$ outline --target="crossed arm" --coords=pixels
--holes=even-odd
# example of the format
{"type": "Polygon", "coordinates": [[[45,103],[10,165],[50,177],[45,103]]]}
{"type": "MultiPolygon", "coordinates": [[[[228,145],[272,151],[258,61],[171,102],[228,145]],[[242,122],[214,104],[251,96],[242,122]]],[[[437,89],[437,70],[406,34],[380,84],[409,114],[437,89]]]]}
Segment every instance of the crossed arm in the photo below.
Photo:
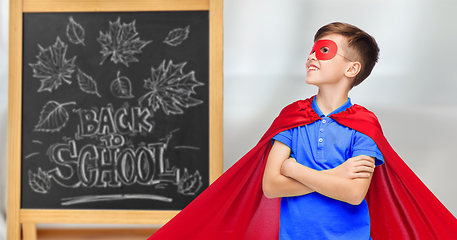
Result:
{"type": "Polygon", "coordinates": [[[332,198],[346,202],[355,205],[360,204],[364,199],[369,187],[374,169],[374,158],[363,155],[354,157],[349,159],[339,166],[333,169],[318,171],[297,163],[295,159],[289,158],[290,154],[290,148],[279,141],[275,141],[268,157],[263,179],[263,190],[266,197],[270,198],[294,196],[304,195],[315,191],[332,198]]]}

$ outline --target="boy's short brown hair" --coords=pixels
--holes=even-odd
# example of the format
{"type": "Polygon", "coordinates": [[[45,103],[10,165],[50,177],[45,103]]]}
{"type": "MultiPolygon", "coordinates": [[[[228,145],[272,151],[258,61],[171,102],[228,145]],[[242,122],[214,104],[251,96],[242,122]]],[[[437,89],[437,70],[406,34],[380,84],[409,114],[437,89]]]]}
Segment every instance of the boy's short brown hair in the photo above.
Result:
{"type": "Polygon", "coordinates": [[[341,35],[346,38],[347,42],[347,46],[344,46],[346,51],[347,58],[353,61],[359,61],[361,64],[361,69],[359,73],[356,77],[354,81],[353,86],[357,86],[365,79],[369,76],[374,66],[378,60],[379,48],[374,38],[364,31],[350,24],[338,22],[334,22],[326,25],[320,28],[315,34],[314,41],[331,34],[336,34],[341,35]]]}

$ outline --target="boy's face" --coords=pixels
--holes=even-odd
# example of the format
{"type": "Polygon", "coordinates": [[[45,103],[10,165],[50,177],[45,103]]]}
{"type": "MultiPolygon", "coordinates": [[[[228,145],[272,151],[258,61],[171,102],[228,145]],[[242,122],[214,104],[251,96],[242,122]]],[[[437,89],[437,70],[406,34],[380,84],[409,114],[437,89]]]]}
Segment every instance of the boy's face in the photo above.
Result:
{"type": "Polygon", "coordinates": [[[343,44],[346,40],[342,35],[332,34],[321,38],[316,41],[306,63],[307,72],[306,83],[315,85],[319,87],[330,84],[335,84],[341,82],[340,80],[344,78],[346,72],[352,61],[344,57],[346,53],[344,51],[343,44]]]}

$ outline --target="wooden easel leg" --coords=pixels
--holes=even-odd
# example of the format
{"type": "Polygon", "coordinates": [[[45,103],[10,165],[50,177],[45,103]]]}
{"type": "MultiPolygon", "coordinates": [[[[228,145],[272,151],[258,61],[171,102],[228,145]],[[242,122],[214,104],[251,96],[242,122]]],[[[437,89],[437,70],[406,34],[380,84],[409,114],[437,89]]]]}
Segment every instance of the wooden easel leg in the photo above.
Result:
{"type": "Polygon", "coordinates": [[[37,232],[35,223],[23,223],[23,240],[37,240],[37,232]]]}

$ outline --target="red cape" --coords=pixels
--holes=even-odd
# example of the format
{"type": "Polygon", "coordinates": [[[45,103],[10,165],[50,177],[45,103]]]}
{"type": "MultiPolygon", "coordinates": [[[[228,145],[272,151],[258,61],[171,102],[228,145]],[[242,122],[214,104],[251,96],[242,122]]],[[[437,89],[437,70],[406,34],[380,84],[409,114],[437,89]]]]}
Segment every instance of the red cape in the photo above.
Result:
{"type": "MultiPolygon", "coordinates": [[[[229,169],[175,217],[155,233],[149,240],[161,239],[172,240],[193,239],[197,240],[232,239],[261,240],[278,239],[279,229],[279,199],[267,199],[262,193],[262,179],[267,157],[271,148],[271,140],[273,136],[287,129],[308,124],[320,119],[311,106],[312,98],[295,102],[284,108],[257,145],[229,169]]],[[[360,105],[354,105],[345,111],[331,116],[337,122],[367,135],[374,140],[384,156],[385,164],[377,167],[373,176],[369,191],[366,197],[369,208],[371,220],[371,236],[374,240],[441,239],[457,239],[457,220],[421,181],[394,151],[384,136],[380,125],[375,115],[360,105]]]]}

